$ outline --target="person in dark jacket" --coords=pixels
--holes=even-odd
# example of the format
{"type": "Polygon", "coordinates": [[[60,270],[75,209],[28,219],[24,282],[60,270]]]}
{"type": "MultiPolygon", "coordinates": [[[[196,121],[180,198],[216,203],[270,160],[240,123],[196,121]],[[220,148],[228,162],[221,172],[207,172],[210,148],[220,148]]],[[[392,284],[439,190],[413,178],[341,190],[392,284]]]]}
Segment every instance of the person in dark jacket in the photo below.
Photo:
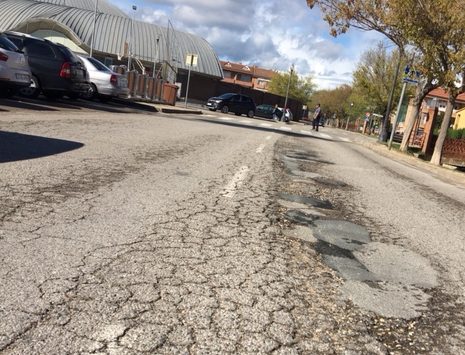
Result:
{"type": "Polygon", "coordinates": [[[283,116],[283,111],[279,108],[280,107],[276,104],[273,111],[273,119],[277,121],[281,121],[281,120],[283,116]]]}
{"type": "Polygon", "coordinates": [[[313,115],[313,128],[311,129],[318,131],[319,129],[319,123],[321,116],[321,111],[320,104],[317,104],[313,115]]]}

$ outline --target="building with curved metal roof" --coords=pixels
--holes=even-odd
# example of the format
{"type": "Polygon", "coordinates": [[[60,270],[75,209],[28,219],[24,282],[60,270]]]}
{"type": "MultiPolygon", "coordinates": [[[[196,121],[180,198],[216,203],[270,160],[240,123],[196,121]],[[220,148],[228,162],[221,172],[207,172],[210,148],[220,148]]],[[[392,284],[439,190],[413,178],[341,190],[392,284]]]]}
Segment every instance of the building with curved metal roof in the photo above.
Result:
{"type": "Polygon", "coordinates": [[[156,25],[133,20],[118,9],[103,0],[99,0],[96,18],[94,8],[95,4],[94,0],[0,0],[0,31],[13,30],[27,33],[52,40],[61,37],[72,50],[90,52],[91,45],[96,55],[115,63],[127,58],[129,45],[134,58],[141,61],[145,67],[150,68],[156,63],[166,63],[177,69],[188,70],[185,60],[187,54],[198,54],[198,64],[191,72],[216,78],[222,78],[223,74],[219,60],[209,43],[198,36],[156,25]],[[95,37],[92,45],[92,37],[95,19],[95,37]],[[131,36],[131,26],[134,34],[131,36]]]}

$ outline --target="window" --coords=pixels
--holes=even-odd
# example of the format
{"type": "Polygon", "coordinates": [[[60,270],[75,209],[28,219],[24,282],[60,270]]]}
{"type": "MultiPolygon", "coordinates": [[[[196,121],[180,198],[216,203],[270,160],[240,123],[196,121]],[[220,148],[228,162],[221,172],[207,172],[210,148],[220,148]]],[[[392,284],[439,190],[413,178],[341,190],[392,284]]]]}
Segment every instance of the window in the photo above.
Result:
{"type": "Polygon", "coordinates": [[[47,43],[36,41],[29,41],[26,44],[27,51],[28,55],[33,56],[51,58],[55,58],[55,54],[53,50],[47,43]]]}
{"type": "Polygon", "coordinates": [[[232,78],[233,76],[233,74],[229,71],[224,70],[223,72],[224,74],[224,78],[232,78]]]}
{"type": "Polygon", "coordinates": [[[7,38],[17,46],[15,47],[17,47],[21,50],[23,47],[22,40],[18,38],[12,37],[7,38]]]}
{"type": "Polygon", "coordinates": [[[251,82],[252,80],[252,76],[248,74],[238,74],[238,75],[237,79],[241,81],[247,82],[251,82]]]}
{"type": "Polygon", "coordinates": [[[112,64],[113,66],[113,58],[109,57],[105,57],[104,62],[105,66],[110,67],[112,64]]]}
{"type": "Polygon", "coordinates": [[[5,36],[0,36],[0,48],[10,51],[15,52],[18,50],[17,46],[5,36]]]}
{"type": "Polygon", "coordinates": [[[58,49],[58,53],[62,55],[65,60],[70,61],[77,62],[78,60],[72,51],[68,48],[64,46],[58,45],[54,48],[58,49]]]}
{"type": "Polygon", "coordinates": [[[93,58],[90,57],[86,59],[99,71],[104,72],[111,72],[111,70],[104,65],[104,64],[97,60],[93,58]]]}

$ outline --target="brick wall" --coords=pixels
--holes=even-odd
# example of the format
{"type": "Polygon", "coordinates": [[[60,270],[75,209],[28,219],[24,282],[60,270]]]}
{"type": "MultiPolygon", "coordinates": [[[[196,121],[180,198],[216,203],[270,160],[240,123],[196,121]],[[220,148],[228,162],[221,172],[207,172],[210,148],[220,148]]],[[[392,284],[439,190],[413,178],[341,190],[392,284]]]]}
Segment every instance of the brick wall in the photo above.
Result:
{"type": "Polygon", "coordinates": [[[452,165],[461,166],[465,166],[465,139],[454,139],[446,138],[443,148],[443,162],[452,165]]]}

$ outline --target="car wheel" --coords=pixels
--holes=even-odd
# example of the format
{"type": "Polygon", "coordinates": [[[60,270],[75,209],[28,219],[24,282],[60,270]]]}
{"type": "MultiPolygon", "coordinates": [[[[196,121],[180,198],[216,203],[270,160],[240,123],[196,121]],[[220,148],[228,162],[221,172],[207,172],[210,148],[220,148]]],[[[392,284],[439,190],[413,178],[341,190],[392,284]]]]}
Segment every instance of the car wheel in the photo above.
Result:
{"type": "Polygon", "coordinates": [[[95,85],[92,83],[89,87],[88,89],[82,96],[84,99],[91,100],[95,98],[97,96],[98,92],[98,91],[95,85]]]}
{"type": "Polygon", "coordinates": [[[222,107],[221,112],[226,114],[227,113],[229,112],[229,107],[225,105],[225,106],[222,107]]]}
{"type": "Polygon", "coordinates": [[[22,96],[30,98],[37,98],[41,90],[40,84],[39,81],[36,76],[32,75],[31,79],[31,83],[29,87],[21,88],[19,92],[22,96]]]}
{"type": "Polygon", "coordinates": [[[254,111],[253,110],[249,110],[247,114],[247,115],[249,118],[253,118],[254,116],[254,111]]]}

